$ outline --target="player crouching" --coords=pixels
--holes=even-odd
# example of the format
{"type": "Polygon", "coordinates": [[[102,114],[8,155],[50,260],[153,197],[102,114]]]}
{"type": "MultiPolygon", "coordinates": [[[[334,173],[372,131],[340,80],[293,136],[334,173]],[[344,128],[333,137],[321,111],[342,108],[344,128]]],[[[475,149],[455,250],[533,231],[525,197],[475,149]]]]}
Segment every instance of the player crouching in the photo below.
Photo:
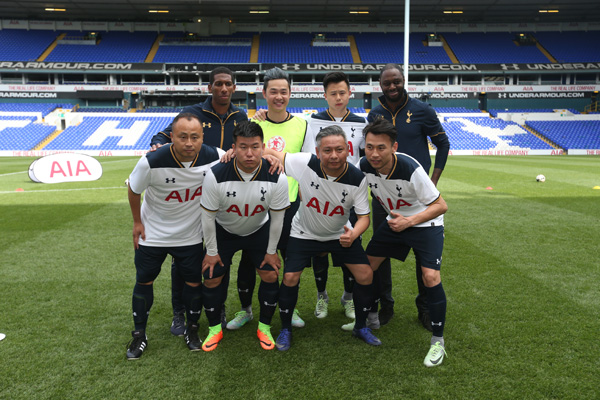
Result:
{"type": "Polygon", "coordinates": [[[389,215],[386,222],[373,229],[374,233],[366,249],[372,269],[376,271],[385,258],[390,257],[404,261],[412,247],[417,259],[422,261],[421,270],[426,290],[433,334],[429,351],[424,360],[426,367],[433,367],[441,364],[446,353],[443,335],[446,310],[446,297],[441,281],[440,271],[444,238],[444,224],[443,215],[448,208],[443,198],[423,168],[414,158],[402,153],[397,153],[396,128],[388,121],[380,119],[366,126],[363,131],[365,138],[365,156],[360,162],[360,168],[365,175],[374,197],[376,197],[389,215]]]}
{"type": "MultiPolygon", "coordinates": [[[[206,314],[210,322],[209,335],[203,345],[205,351],[214,350],[222,337],[222,330],[219,318],[222,299],[217,299],[217,288],[221,283],[221,277],[231,265],[233,255],[242,249],[251,261],[250,267],[257,271],[261,279],[258,295],[260,303],[260,316],[257,333],[260,344],[264,350],[272,350],[275,345],[270,329],[271,321],[277,305],[279,289],[278,278],[281,263],[277,253],[277,246],[281,233],[285,211],[290,205],[287,178],[284,174],[270,174],[269,169],[270,165],[263,157],[264,148],[262,127],[253,122],[241,122],[234,129],[232,146],[235,158],[229,162],[216,165],[207,175],[204,182],[204,193],[201,203],[202,209],[202,221],[205,237],[206,251],[203,266],[205,280],[204,299],[206,314]]],[[[245,268],[241,262],[239,268],[245,268]]]]}

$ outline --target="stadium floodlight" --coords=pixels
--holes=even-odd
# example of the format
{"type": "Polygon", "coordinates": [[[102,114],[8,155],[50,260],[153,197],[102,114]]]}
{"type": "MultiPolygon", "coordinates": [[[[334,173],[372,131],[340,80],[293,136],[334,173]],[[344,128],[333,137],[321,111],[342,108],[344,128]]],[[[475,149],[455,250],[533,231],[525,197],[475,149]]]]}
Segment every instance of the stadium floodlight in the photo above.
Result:
{"type": "Polygon", "coordinates": [[[64,12],[67,10],[63,8],[45,8],[45,11],[54,12],[64,12]]]}

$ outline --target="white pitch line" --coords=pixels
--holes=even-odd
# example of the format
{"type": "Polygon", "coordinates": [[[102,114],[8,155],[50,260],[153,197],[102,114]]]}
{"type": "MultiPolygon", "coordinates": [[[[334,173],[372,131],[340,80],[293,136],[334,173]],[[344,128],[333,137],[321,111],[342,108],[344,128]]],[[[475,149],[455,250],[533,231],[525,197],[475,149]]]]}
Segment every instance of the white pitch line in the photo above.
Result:
{"type": "Polygon", "coordinates": [[[126,187],[124,186],[120,186],[118,187],[111,187],[89,188],[66,189],[60,189],[38,190],[27,190],[16,192],[18,191],[0,191],[0,194],[17,193],[34,193],[57,192],[65,192],[74,191],[95,190],[118,189],[126,189],[126,187]]]}
{"type": "Polygon", "coordinates": [[[22,172],[17,172],[2,174],[0,174],[0,177],[14,175],[23,173],[27,173],[29,171],[20,171],[22,172]]]}

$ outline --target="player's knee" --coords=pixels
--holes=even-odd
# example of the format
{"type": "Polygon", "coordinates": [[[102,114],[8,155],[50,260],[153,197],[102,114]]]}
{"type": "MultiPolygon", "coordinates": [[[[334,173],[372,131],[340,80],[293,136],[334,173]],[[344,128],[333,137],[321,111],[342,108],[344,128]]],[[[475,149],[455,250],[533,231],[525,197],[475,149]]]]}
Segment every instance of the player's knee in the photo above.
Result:
{"type": "Polygon", "coordinates": [[[272,283],[277,281],[278,280],[278,276],[276,272],[274,271],[258,271],[258,273],[262,281],[269,283],[272,283]]]}
{"type": "Polygon", "coordinates": [[[372,283],[373,277],[373,272],[369,265],[361,264],[354,268],[352,272],[357,283],[363,285],[368,285],[372,283]]]}
{"type": "Polygon", "coordinates": [[[218,277],[210,279],[205,279],[203,283],[206,288],[214,288],[218,286],[221,282],[223,277],[221,276],[218,277]]]}
{"type": "Polygon", "coordinates": [[[137,284],[145,286],[148,286],[153,284],[153,280],[152,280],[148,282],[141,282],[137,281],[137,284]]]}
{"type": "Polygon", "coordinates": [[[283,284],[286,286],[291,287],[297,286],[299,282],[301,273],[299,272],[295,272],[293,273],[288,273],[284,274],[283,280],[283,284]]]}
{"type": "Polygon", "coordinates": [[[422,267],[422,274],[423,282],[426,287],[433,287],[437,285],[441,282],[441,278],[440,271],[428,268],[422,267]]]}

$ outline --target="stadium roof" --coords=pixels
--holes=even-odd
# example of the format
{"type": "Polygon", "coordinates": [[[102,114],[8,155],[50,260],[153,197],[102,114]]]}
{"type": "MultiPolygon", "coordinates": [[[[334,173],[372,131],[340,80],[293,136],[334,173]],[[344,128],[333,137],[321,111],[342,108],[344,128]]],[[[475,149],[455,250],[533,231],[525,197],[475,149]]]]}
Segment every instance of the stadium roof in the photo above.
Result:
{"type": "MultiPolygon", "coordinates": [[[[61,0],[53,1],[26,0],[4,1],[0,0],[0,16],[4,19],[105,21],[195,21],[199,18],[228,18],[235,22],[327,22],[331,23],[352,22],[402,23],[404,19],[404,1],[394,0],[243,0],[228,1],[224,0],[61,0]],[[45,11],[46,8],[63,9],[67,11],[45,11]],[[150,10],[170,12],[166,13],[149,13],[150,10]],[[270,13],[250,13],[266,10],[270,13]]],[[[597,22],[600,18],[600,0],[549,0],[545,3],[535,0],[412,0],[411,5],[411,23],[424,22],[468,23],[545,22],[597,22]],[[462,13],[444,14],[444,11],[462,11],[462,13]],[[539,10],[559,10],[555,12],[540,13],[539,10]]]]}

